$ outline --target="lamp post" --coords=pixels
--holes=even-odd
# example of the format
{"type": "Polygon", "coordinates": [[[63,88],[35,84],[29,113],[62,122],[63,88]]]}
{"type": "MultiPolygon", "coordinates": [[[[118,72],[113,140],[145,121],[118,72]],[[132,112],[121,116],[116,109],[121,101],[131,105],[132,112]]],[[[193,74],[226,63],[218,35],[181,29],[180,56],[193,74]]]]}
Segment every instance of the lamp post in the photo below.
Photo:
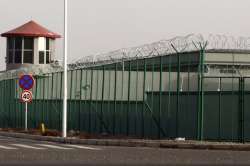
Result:
{"type": "Polygon", "coordinates": [[[68,36],[67,35],[67,26],[68,8],[68,0],[64,0],[64,82],[63,86],[64,90],[63,97],[63,106],[62,123],[62,137],[67,137],[67,49],[68,51],[67,45],[68,47],[67,40],[68,36]]]}

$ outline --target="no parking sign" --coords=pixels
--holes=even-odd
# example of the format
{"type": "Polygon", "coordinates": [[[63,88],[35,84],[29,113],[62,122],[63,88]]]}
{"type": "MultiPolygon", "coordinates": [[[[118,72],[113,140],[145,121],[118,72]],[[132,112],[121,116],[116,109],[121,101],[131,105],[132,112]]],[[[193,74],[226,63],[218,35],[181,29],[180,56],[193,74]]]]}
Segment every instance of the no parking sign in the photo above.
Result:
{"type": "Polygon", "coordinates": [[[19,84],[20,88],[25,89],[23,90],[28,90],[32,88],[34,84],[35,81],[32,75],[22,75],[19,79],[19,84]]]}

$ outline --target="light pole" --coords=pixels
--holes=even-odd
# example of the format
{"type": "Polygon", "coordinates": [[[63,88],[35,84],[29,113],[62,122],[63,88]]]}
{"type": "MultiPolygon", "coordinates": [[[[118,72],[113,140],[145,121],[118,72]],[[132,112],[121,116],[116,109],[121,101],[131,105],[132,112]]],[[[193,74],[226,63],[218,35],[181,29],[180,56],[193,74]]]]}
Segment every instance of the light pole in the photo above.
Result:
{"type": "Polygon", "coordinates": [[[67,45],[68,47],[67,40],[68,36],[67,35],[67,25],[68,19],[67,21],[68,13],[68,0],[64,0],[64,82],[63,86],[64,90],[63,99],[63,107],[62,124],[62,137],[67,137],[67,49],[68,51],[67,45]]]}

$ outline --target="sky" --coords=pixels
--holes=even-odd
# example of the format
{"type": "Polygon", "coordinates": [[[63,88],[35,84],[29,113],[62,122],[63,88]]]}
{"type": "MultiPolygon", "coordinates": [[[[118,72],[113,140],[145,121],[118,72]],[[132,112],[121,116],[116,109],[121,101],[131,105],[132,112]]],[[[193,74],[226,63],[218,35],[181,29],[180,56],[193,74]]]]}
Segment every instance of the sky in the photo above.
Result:
{"type": "MultiPolygon", "coordinates": [[[[69,62],[84,56],[107,52],[121,48],[132,47],[178,36],[184,36],[191,33],[207,35],[210,34],[219,34],[250,37],[250,0],[68,0],[69,4],[68,8],[69,16],[68,28],[69,44],[68,56],[69,62]]],[[[48,29],[63,35],[63,0],[0,0],[0,4],[1,8],[0,13],[0,33],[10,30],[31,20],[34,20],[48,29]]],[[[5,70],[6,42],[5,38],[1,37],[0,42],[0,70],[5,70]]],[[[63,39],[59,39],[57,42],[56,59],[63,60],[63,39]]]]}

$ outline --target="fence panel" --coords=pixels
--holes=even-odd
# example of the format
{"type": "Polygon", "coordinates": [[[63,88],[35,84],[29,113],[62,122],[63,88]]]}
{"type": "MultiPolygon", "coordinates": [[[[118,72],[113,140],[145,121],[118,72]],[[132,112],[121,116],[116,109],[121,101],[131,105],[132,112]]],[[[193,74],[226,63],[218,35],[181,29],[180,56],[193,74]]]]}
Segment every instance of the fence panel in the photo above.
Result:
{"type": "MultiPolygon", "coordinates": [[[[198,75],[200,68],[198,63],[191,63],[191,54],[186,54],[179,58],[178,52],[167,56],[163,56],[119,62],[107,65],[103,65],[68,71],[68,130],[71,130],[96,134],[105,134],[143,138],[157,139],[183,137],[187,139],[198,139],[202,132],[204,140],[249,141],[250,137],[250,124],[248,120],[250,116],[250,104],[247,102],[250,97],[250,79],[246,77],[211,77],[198,75]],[[205,108],[202,113],[201,108],[205,108]]],[[[40,123],[45,123],[46,127],[52,129],[61,130],[63,85],[63,72],[57,72],[35,76],[36,83],[32,90],[33,94],[33,102],[28,104],[28,128],[38,128],[40,123]]],[[[0,80],[0,102],[2,106],[0,110],[0,126],[6,128],[24,128],[24,104],[19,102],[19,98],[21,90],[18,86],[18,79],[0,80]]]]}
{"type": "Polygon", "coordinates": [[[204,139],[214,140],[229,141],[241,141],[244,133],[241,131],[244,126],[242,122],[241,116],[245,109],[241,107],[241,103],[245,97],[244,93],[245,93],[241,87],[243,86],[242,78],[226,77],[210,77],[204,79],[205,90],[204,101],[204,139]]]}

